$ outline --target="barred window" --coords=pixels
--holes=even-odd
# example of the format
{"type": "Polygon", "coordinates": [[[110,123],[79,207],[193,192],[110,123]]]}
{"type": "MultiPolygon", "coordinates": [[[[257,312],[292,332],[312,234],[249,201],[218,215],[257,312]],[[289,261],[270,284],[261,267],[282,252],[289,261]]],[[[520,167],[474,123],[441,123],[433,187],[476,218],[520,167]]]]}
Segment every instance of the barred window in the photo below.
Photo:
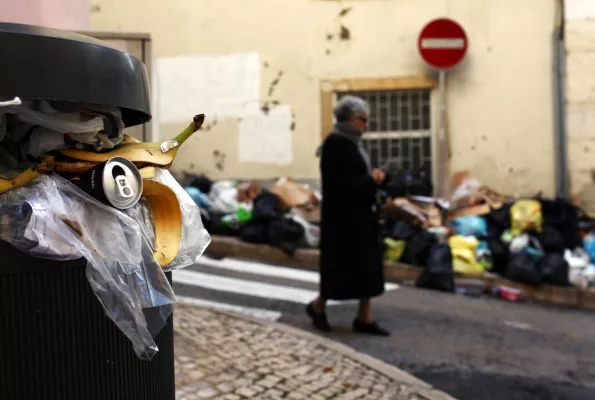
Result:
{"type": "Polygon", "coordinates": [[[407,89],[405,90],[385,90],[337,92],[337,100],[346,95],[352,95],[362,98],[369,103],[371,110],[368,123],[369,130],[364,137],[364,145],[369,153],[373,167],[385,168],[391,170],[411,169],[424,171],[428,177],[432,177],[432,146],[431,123],[431,89],[407,89]]]}

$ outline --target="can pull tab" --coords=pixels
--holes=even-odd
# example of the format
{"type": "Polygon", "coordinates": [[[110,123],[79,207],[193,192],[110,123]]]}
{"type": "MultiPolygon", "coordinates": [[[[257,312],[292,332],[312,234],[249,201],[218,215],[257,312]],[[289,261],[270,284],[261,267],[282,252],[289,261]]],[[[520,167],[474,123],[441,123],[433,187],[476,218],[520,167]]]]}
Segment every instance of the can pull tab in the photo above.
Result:
{"type": "Polygon", "coordinates": [[[114,168],[114,172],[113,176],[115,181],[117,190],[119,195],[124,198],[130,198],[135,196],[134,190],[132,188],[122,168],[114,168]]]}

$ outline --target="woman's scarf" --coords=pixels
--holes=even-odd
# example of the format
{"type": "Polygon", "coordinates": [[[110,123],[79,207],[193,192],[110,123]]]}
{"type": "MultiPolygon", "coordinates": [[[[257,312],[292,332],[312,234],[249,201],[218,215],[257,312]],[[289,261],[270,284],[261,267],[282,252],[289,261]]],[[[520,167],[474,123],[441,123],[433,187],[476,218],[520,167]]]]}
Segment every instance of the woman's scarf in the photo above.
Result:
{"type": "MultiPolygon", "coordinates": [[[[371,173],[371,165],[370,158],[362,142],[363,131],[357,127],[349,123],[345,122],[335,124],[330,134],[331,135],[336,135],[344,137],[350,141],[355,144],[367,167],[371,173]]],[[[316,156],[320,157],[322,152],[322,144],[317,150],[316,156]]]]}

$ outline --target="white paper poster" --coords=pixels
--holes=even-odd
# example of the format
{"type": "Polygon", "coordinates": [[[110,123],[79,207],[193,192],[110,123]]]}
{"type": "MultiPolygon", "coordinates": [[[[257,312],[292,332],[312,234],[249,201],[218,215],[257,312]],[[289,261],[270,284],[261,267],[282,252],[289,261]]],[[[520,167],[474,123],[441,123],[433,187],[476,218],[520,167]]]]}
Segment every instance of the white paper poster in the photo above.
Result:
{"type": "Polygon", "coordinates": [[[241,121],[239,127],[239,162],[252,162],[267,163],[281,165],[287,165],[292,163],[293,150],[292,147],[292,109],[288,106],[282,105],[273,108],[266,114],[259,110],[255,113],[244,117],[241,121]]]}
{"type": "Polygon", "coordinates": [[[238,118],[244,115],[253,113],[259,108],[261,87],[260,78],[261,70],[259,53],[240,53],[220,56],[186,56],[167,58],[158,58],[156,62],[159,97],[159,123],[177,123],[190,121],[192,117],[198,113],[205,113],[211,121],[214,118],[238,118]]]}

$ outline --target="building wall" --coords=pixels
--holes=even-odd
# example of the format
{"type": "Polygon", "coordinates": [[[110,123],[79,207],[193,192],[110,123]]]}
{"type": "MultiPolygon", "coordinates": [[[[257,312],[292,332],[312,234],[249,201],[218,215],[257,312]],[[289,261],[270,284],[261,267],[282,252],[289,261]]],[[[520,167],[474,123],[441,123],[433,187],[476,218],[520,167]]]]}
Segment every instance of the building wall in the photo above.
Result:
{"type": "MultiPolygon", "coordinates": [[[[593,186],[593,174],[595,170],[595,163],[593,159],[595,155],[595,83],[594,77],[595,53],[595,2],[591,0],[566,0],[565,5],[566,27],[565,31],[566,57],[566,106],[569,167],[571,190],[575,194],[580,193],[588,186],[593,186]]],[[[590,189],[588,193],[594,193],[590,189]]]]}
{"type": "Polygon", "coordinates": [[[54,28],[73,30],[84,30],[89,29],[90,21],[89,0],[0,0],[0,21],[5,22],[18,23],[44,26],[54,28]]]}
{"type": "Polygon", "coordinates": [[[357,0],[346,2],[327,0],[172,0],[165,2],[161,0],[92,0],[91,27],[98,30],[150,32],[153,39],[157,78],[154,88],[160,101],[154,107],[162,138],[172,136],[184,127],[195,112],[206,112],[210,118],[208,128],[181,149],[174,168],[190,172],[204,172],[216,178],[226,177],[263,179],[285,175],[301,178],[315,178],[319,175],[315,151],[321,140],[321,81],[335,79],[428,76],[433,74],[419,57],[416,47],[418,33],[427,22],[438,17],[452,17],[465,26],[471,47],[464,63],[449,74],[447,98],[452,159],[450,170],[468,169],[485,183],[506,192],[531,193],[541,190],[550,195],[554,189],[552,94],[552,52],[551,37],[554,21],[554,0],[357,0]],[[352,9],[341,15],[346,6],[352,9]]]}

